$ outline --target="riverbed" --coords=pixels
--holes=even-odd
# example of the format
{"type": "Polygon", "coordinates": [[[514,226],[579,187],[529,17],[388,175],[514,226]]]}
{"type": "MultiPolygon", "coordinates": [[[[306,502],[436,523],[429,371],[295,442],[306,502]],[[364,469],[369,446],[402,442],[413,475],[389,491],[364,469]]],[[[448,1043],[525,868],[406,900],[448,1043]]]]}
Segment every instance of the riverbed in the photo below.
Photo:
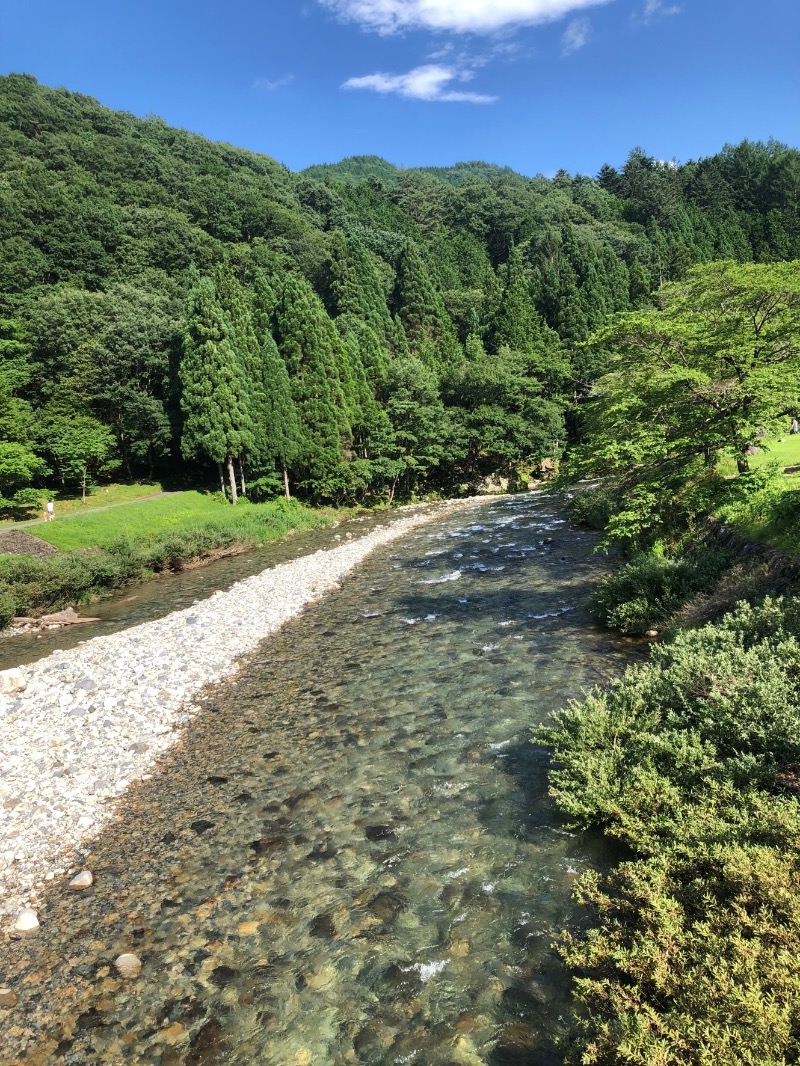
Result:
{"type": "Polygon", "coordinates": [[[488,502],[469,513],[447,516],[376,552],[337,589],[262,644],[233,678],[205,691],[200,711],[181,742],[119,800],[115,818],[82,856],[96,883],[82,893],[53,882],[44,899],[47,919],[36,938],[4,943],[0,979],[19,1000],[0,1015],[6,1034],[0,1062],[148,1064],[163,1066],[263,1063],[278,1066],[359,1063],[555,1065],[564,1059],[558,1042],[569,1032],[567,979],[552,945],[560,930],[585,920],[571,902],[570,889],[579,873],[610,861],[598,839],[569,832],[546,799],[547,754],[531,743],[530,728],[587,687],[618,675],[635,652],[593,627],[580,605],[604,566],[590,534],[571,530],[550,497],[531,494],[488,502]],[[143,971],[134,981],[119,978],[112,961],[123,951],[141,958],[143,971]]]}

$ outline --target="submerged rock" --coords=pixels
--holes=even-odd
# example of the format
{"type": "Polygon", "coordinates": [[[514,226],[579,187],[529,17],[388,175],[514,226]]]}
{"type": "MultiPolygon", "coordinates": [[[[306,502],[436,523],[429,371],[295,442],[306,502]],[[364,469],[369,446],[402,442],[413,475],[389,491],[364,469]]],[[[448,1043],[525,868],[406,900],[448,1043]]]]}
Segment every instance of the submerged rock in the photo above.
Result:
{"type": "Polygon", "coordinates": [[[142,968],[142,962],[134,953],[123,953],[115,960],[114,965],[120,975],[125,978],[131,979],[139,976],[142,968]]]}
{"type": "Polygon", "coordinates": [[[22,935],[31,935],[38,931],[40,927],[37,912],[30,908],[23,908],[19,913],[14,926],[14,931],[22,935]]]}
{"type": "Polygon", "coordinates": [[[85,889],[93,885],[94,879],[93,875],[90,871],[86,870],[77,874],[69,883],[69,888],[78,891],[85,889]]]}

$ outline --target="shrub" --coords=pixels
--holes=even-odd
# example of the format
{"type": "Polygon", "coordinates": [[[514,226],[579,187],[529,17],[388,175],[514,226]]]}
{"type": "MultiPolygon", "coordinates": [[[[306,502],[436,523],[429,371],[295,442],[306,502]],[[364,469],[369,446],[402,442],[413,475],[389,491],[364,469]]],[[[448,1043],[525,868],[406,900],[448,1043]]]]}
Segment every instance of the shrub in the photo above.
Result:
{"type": "Polygon", "coordinates": [[[583,936],[565,936],[563,954],[574,971],[582,1034],[573,1061],[601,1066],[617,1063],[681,1066],[777,1066],[800,1060],[797,1004],[800,999],[800,701],[800,600],[767,599],[759,606],[742,605],[718,624],[679,634],[672,643],[655,647],[651,663],[629,669],[619,683],[572,704],[535,736],[553,748],[558,767],[551,774],[552,793],[575,827],[598,826],[623,842],[634,854],[606,879],[594,873],[581,881],[577,897],[592,907],[596,925],[583,936]]]}
{"type": "Polygon", "coordinates": [[[671,559],[652,554],[642,554],[601,581],[587,602],[588,611],[603,625],[629,635],[641,634],[663,621],[682,606],[694,595],[711,587],[729,562],[730,556],[727,552],[707,550],[678,559],[671,559]]]}
{"type": "Polygon", "coordinates": [[[16,601],[9,589],[0,589],[0,628],[5,627],[17,613],[16,608],[16,601]]]}

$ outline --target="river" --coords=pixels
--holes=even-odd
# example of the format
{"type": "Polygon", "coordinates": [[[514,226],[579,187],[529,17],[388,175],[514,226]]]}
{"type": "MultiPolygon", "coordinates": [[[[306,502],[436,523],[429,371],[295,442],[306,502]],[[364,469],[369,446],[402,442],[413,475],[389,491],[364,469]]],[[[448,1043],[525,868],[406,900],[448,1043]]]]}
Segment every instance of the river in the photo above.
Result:
{"type": "Polygon", "coordinates": [[[560,930],[585,922],[569,896],[576,875],[610,861],[599,839],[567,831],[547,799],[547,755],[531,742],[530,728],[584,689],[618,675],[637,649],[594,628],[580,604],[603,568],[591,534],[570,529],[551,498],[527,493],[435,521],[374,554],[341,588],[288,625],[247,661],[236,682],[212,689],[194,726],[153,775],[130,790],[114,822],[85,857],[97,883],[84,894],[53,888],[40,936],[10,945],[1,981],[18,991],[20,1002],[3,1020],[12,1027],[1,1062],[191,1066],[256,1063],[277,1066],[416,1063],[420,1066],[555,1066],[564,1059],[557,1043],[568,1030],[568,983],[553,944],[560,930]],[[112,959],[126,950],[140,956],[144,971],[134,982],[117,978],[112,959]]]}

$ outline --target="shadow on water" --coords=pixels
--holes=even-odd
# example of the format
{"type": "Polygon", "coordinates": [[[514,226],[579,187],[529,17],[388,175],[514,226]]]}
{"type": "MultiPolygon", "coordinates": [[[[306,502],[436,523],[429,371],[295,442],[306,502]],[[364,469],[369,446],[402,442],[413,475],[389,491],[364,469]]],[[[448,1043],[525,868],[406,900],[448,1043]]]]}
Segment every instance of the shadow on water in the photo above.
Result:
{"type": "Polygon", "coordinates": [[[578,604],[598,570],[587,534],[559,532],[575,557],[569,565],[539,549],[553,517],[551,501],[530,497],[487,505],[469,525],[463,516],[440,521],[372,557],[339,591],[292,622],[247,660],[234,681],[206,691],[203,708],[181,741],[120,802],[114,818],[79,864],[95,872],[95,886],[81,894],[54,883],[41,906],[42,929],[37,939],[8,944],[2,978],[20,997],[1,1062],[175,1066],[417,1063],[421,1066],[556,1066],[569,1008],[567,980],[552,945],[560,930],[582,921],[569,896],[575,875],[608,862],[601,841],[567,832],[546,798],[547,754],[529,742],[530,728],[582,688],[618,674],[629,653],[589,625],[578,604]],[[113,959],[131,950],[143,961],[142,977],[130,983],[116,977],[113,959]],[[487,554],[498,560],[494,572],[466,569],[487,554]],[[506,556],[524,546],[523,560],[506,556]]]}

